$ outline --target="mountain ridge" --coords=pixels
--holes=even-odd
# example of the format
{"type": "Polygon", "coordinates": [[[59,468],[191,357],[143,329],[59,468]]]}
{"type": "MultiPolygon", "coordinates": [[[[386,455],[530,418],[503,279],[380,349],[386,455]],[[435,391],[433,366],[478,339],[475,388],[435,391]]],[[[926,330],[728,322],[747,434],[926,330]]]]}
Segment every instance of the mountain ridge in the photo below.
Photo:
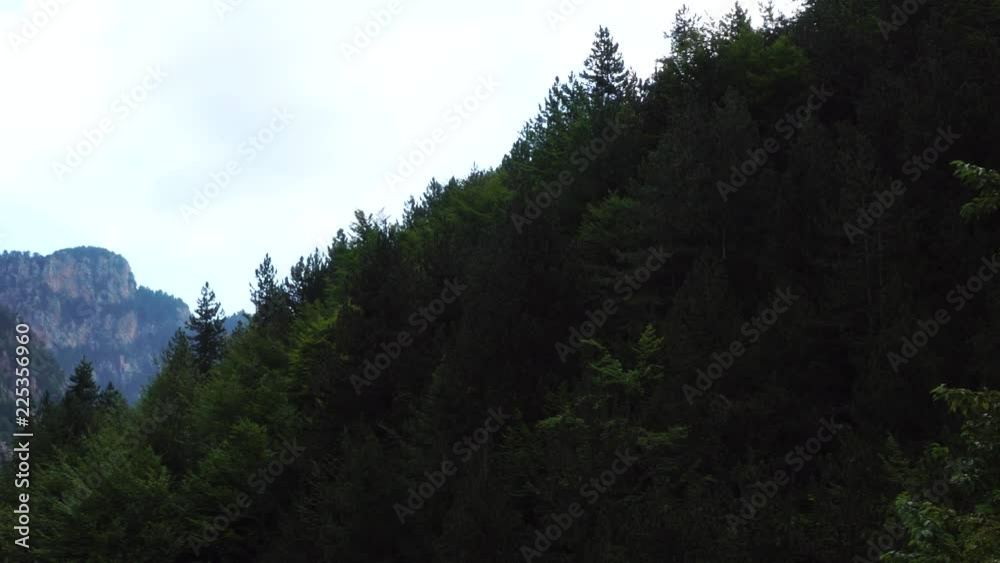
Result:
{"type": "Polygon", "coordinates": [[[85,357],[94,364],[97,380],[102,386],[111,381],[129,401],[136,400],[143,386],[157,373],[155,362],[172,334],[185,323],[191,311],[183,300],[160,291],[138,285],[130,265],[124,256],[100,247],[81,246],[58,250],[48,255],[18,251],[4,251],[0,256],[0,306],[22,317],[31,327],[40,342],[50,349],[64,372],[71,373],[76,364],[85,357]]]}

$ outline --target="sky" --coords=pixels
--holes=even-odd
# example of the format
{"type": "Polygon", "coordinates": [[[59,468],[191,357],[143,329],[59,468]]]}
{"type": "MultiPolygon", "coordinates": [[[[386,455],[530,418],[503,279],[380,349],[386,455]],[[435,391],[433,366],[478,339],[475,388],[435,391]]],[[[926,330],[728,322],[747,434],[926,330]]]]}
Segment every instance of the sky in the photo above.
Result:
{"type": "MultiPolygon", "coordinates": [[[[49,253],[66,247],[99,246],[125,256],[140,284],[178,296],[193,307],[202,285],[209,281],[227,313],[251,309],[248,290],[256,268],[269,253],[282,278],[301,256],[326,245],[341,227],[347,232],[357,209],[398,219],[409,196],[419,198],[432,178],[442,181],[499,165],[526,122],[535,116],[554,79],[581,70],[599,25],[608,26],[626,61],[642,77],[648,77],[670,49],[665,36],[683,2],[671,0],[514,0],[474,3],[452,0],[356,0],[350,3],[313,0],[0,0],[0,210],[0,249],[49,253]]],[[[699,1],[693,12],[716,19],[732,9],[732,1],[699,1]]],[[[797,2],[780,0],[775,7],[791,16],[797,2]]],[[[748,6],[756,24],[758,10],[748,6]]]]}

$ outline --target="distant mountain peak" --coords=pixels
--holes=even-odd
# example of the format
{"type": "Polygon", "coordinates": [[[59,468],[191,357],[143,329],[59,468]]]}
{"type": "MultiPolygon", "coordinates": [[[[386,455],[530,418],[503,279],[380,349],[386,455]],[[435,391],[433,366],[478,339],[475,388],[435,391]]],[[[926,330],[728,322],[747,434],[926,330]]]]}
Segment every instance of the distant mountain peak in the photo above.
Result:
{"type": "Polygon", "coordinates": [[[190,314],[188,306],[181,300],[167,294],[138,286],[130,265],[123,256],[102,248],[85,246],[60,250],[47,256],[26,252],[3,252],[0,256],[0,305],[18,314],[28,322],[38,337],[52,349],[62,369],[69,373],[84,355],[93,361],[98,380],[102,385],[111,380],[127,398],[134,399],[144,383],[156,373],[154,362],[176,329],[183,325],[190,314]]]}

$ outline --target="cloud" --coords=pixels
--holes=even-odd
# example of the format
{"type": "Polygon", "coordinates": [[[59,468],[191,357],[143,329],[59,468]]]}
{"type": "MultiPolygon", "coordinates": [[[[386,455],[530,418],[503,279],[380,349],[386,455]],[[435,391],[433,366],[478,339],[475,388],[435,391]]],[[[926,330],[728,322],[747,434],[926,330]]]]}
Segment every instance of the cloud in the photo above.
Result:
{"type": "MultiPolygon", "coordinates": [[[[646,76],[669,50],[663,32],[670,29],[679,2],[575,0],[579,8],[553,31],[545,13],[560,1],[513,0],[506,3],[469,4],[455,0],[398,0],[402,8],[356,59],[346,61],[342,50],[389,0],[371,0],[349,4],[309,0],[243,0],[220,20],[213,0],[130,2],[123,0],[55,0],[61,7],[33,37],[14,50],[9,37],[48,2],[0,0],[0,73],[9,87],[0,89],[4,125],[0,138],[0,192],[7,218],[3,248],[44,252],[80,245],[104,246],[129,258],[139,283],[173,293],[193,304],[203,281],[210,281],[229,312],[249,306],[248,284],[265,253],[284,271],[316,245],[316,238],[349,226],[356,208],[398,216],[407,197],[421,194],[432,176],[442,180],[498,164],[525,122],[534,116],[554,78],[581,68],[598,24],[609,25],[630,65],[646,76]],[[492,74],[504,85],[401,186],[389,191],[384,178],[418,140],[429,136],[451,104],[471,94],[481,76],[492,74]],[[185,224],[177,210],[235,156],[246,138],[264,127],[274,107],[286,107],[299,117],[194,221],[185,224]],[[110,115],[115,100],[141,83],[149,65],[160,65],[168,75],[61,184],[53,173],[52,162],[64,158],[68,147],[110,115]]],[[[720,15],[731,5],[713,1],[700,8],[720,15]]]]}

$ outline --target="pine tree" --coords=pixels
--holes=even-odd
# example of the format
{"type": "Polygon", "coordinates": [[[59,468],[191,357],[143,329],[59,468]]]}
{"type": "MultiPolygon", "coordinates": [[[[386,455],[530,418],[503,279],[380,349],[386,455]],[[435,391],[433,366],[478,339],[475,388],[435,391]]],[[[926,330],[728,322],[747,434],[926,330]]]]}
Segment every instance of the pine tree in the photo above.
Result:
{"type": "Polygon", "coordinates": [[[163,352],[159,362],[159,374],[151,383],[136,407],[142,420],[156,420],[156,425],[144,433],[154,452],[160,456],[165,466],[172,471],[179,474],[186,470],[194,452],[190,445],[192,432],[185,419],[191,411],[197,377],[196,359],[184,330],[178,329],[163,352]]]}
{"type": "Polygon", "coordinates": [[[115,387],[112,382],[109,381],[104,389],[100,391],[95,402],[100,411],[112,411],[123,407],[127,405],[124,398],[121,394],[115,387]]]}
{"type": "Polygon", "coordinates": [[[183,329],[177,329],[161,356],[159,363],[161,370],[161,374],[165,372],[172,372],[182,370],[188,370],[194,366],[195,360],[189,339],[183,329]]]}
{"type": "Polygon", "coordinates": [[[224,323],[224,313],[207,281],[202,289],[195,313],[191,315],[186,325],[199,372],[204,375],[221,359],[222,355],[225,332],[224,323]]]}
{"type": "Polygon", "coordinates": [[[608,28],[601,26],[596,34],[590,55],[584,64],[586,70],[580,75],[586,82],[593,101],[599,111],[613,105],[635,100],[638,87],[638,81],[634,72],[627,68],[619,51],[619,44],[612,39],[608,28]]]}
{"type": "Polygon", "coordinates": [[[84,358],[76,368],[69,381],[69,386],[63,400],[66,413],[66,424],[69,434],[75,438],[85,433],[92,420],[94,411],[99,395],[99,390],[95,380],[93,365],[84,358]]]}
{"type": "Polygon", "coordinates": [[[73,374],[70,378],[70,385],[66,394],[66,398],[72,398],[87,403],[92,403],[97,398],[98,392],[98,388],[95,379],[93,365],[84,358],[76,368],[73,374]]]}
{"type": "Polygon", "coordinates": [[[277,291],[278,285],[276,281],[277,272],[268,253],[261,265],[254,271],[258,283],[255,289],[251,283],[251,300],[257,309],[257,313],[261,314],[263,309],[267,306],[269,301],[277,291]]]}
{"type": "Polygon", "coordinates": [[[279,284],[277,277],[277,269],[273,266],[270,256],[266,255],[264,261],[255,271],[257,282],[256,288],[251,283],[251,300],[256,309],[253,321],[257,324],[264,326],[276,325],[282,328],[289,319],[289,300],[284,284],[279,284]]]}
{"type": "Polygon", "coordinates": [[[341,228],[331,246],[324,250],[314,249],[313,253],[306,257],[300,257],[299,261],[291,268],[290,277],[285,280],[283,289],[288,298],[291,311],[298,314],[306,304],[323,298],[328,284],[328,274],[332,266],[331,259],[335,249],[345,249],[347,244],[344,232],[341,228]]]}

